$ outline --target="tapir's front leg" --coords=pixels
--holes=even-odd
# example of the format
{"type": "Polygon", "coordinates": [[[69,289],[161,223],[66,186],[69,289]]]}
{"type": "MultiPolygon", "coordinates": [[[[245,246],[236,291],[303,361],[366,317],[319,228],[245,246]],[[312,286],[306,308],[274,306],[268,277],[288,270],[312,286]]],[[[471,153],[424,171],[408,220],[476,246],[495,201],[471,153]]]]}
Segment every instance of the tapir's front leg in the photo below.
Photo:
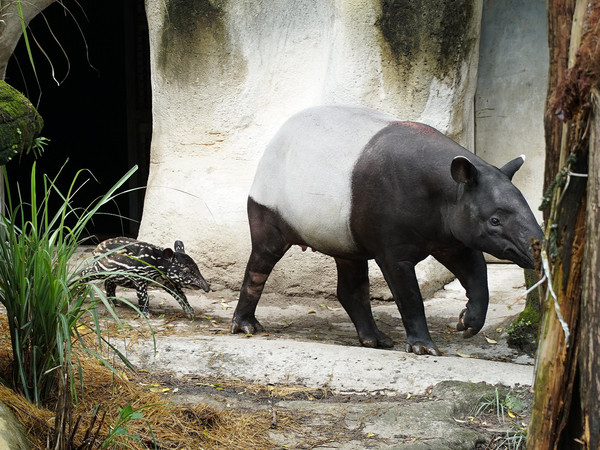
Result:
{"type": "Polygon", "coordinates": [[[469,248],[463,247],[452,251],[434,252],[433,256],[456,276],[461,284],[465,288],[468,301],[465,308],[460,314],[457,326],[458,331],[463,331],[463,337],[467,338],[473,336],[479,332],[483,326],[485,322],[489,301],[489,295],[487,279],[487,266],[482,252],[469,248]]]}
{"type": "Polygon", "coordinates": [[[383,256],[376,260],[390,288],[401,315],[407,335],[406,351],[418,354],[430,354],[440,357],[441,353],[430,337],[425,315],[423,302],[415,272],[415,264],[411,261],[403,261],[399,259],[402,252],[398,249],[394,251],[388,248],[383,256]]]}

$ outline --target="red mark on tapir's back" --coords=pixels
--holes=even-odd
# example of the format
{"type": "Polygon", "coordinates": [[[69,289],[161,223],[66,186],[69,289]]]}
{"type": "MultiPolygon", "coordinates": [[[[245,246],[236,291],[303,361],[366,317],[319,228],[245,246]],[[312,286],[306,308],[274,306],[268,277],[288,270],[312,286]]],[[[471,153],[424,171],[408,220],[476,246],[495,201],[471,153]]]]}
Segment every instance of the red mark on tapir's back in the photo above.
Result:
{"type": "Polygon", "coordinates": [[[390,124],[395,125],[411,128],[422,134],[435,134],[437,130],[425,124],[417,122],[403,121],[395,121],[390,124]]]}

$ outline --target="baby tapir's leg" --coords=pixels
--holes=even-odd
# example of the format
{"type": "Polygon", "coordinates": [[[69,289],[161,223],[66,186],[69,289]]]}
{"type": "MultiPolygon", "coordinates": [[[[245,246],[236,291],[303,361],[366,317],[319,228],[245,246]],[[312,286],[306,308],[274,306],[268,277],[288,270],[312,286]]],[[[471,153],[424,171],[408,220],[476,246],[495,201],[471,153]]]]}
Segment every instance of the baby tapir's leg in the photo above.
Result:
{"type": "Polygon", "coordinates": [[[166,286],[162,286],[164,290],[174,297],[178,302],[184,311],[191,319],[195,312],[189,303],[185,294],[182,289],[178,285],[170,284],[166,286]]]}
{"type": "Polygon", "coordinates": [[[121,304],[119,302],[115,302],[116,292],[116,287],[117,285],[115,281],[110,278],[108,278],[107,280],[106,278],[104,285],[107,299],[111,305],[112,306],[118,306],[121,304]]]}
{"type": "Polygon", "coordinates": [[[149,298],[147,290],[148,283],[144,280],[140,279],[135,281],[135,286],[138,299],[138,303],[140,312],[146,317],[150,317],[149,308],[148,309],[149,302],[149,298]]]}

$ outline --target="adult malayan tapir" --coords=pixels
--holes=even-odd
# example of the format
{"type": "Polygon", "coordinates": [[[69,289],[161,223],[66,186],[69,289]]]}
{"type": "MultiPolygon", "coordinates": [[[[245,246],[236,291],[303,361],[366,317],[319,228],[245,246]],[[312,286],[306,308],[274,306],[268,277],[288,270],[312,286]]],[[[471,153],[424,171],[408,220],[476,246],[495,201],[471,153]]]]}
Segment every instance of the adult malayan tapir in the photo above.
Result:
{"type": "Polygon", "coordinates": [[[371,347],[392,347],[393,341],[377,328],[370,306],[367,260],[374,258],[381,269],[399,309],[407,336],[406,350],[419,354],[441,355],[429,333],[414,267],[430,254],[455,274],[465,289],[468,301],[460,315],[457,327],[466,338],[475,335],[484,325],[488,304],[487,268],[482,251],[512,261],[525,268],[533,268],[530,238],[541,239],[542,233],[526,201],[510,180],[525,160],[520,156],[499,169],[485,162],[436,130],[424,124],[400,121],[383,113],[361,107],[323,106],[308,109],[295,115],[284,124],[267,147],[257,169],[247,204],[252,245],[238,304],[233,315],[232,332],[253,333],[264,330],[254,315],[265,283],[274,266],[293,244],[307,246],[335,258],[338,276],[337,296],[356,327],[361,344],[371,347]]]}

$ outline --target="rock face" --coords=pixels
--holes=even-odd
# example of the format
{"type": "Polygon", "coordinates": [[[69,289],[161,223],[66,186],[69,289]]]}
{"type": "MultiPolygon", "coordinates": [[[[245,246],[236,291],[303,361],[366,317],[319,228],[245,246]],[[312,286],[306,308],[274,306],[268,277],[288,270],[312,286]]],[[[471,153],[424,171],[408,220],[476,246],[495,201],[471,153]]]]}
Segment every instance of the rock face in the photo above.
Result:
{"type": "Polygon", "coordinates": [[[22,425],[15,418],[11,411],[4,403],[0,403],[0,448],[4,449],[19,450],[27,450],[31,447],[28,442],[22,425]]]}
{"type": "MultiPolygon", "coordinates": [[[[301,0],[295,2],[203,0],[146,0],[150,37],[153,98],[153,131],[150,174],[139,238],[160,245],[182,239],[214,287],[239,288],[250,247],[246,211],[246,200],[258,159],[278,127],[291,115],[306,107],[319,104],[351,104],[368,106],[408,120],[418,120],[438,128],[468,148],[474,147],[473,100],[475,91],[482,3],[474,0],[451,1],[301,0]]],[[[294,294],[335,293],[335,268],[332,259],[293,248],[273,273],[266,289],[294,294]]],[[[435,275],[421,278],[435,290],[449,274],[426,263],[421,270],[435,275]]],[[[390,296],[380,274],[372,274],[374,296],[390,296]]]]}

